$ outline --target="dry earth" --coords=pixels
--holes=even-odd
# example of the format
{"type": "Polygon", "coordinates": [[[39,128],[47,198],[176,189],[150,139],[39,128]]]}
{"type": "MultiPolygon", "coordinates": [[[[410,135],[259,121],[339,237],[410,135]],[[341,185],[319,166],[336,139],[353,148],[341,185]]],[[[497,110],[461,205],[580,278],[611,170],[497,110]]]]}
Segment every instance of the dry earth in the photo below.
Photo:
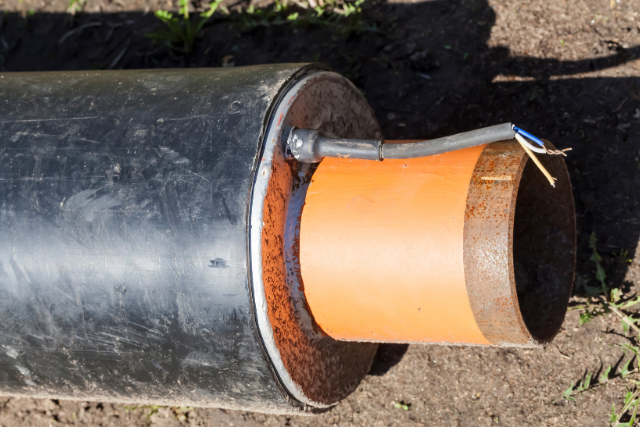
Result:
{"type": "MultiPolygon", "coordinates": [[[[595,230],[609,286],[621,288],[629,298],[640,290],[640,255],[636,249],[640,235],[640,100],[640,0],[535,0],[367,1],[362,21],[376,30],[340,35],[326,27],[289,25],[242,26],[241,15],[214,18],[190,55],[178,55],[154,44],[145,34],[163,27],[148,11],[177,6],[169,0],[88,0],[83,13],[66,15],[67,0],[0,0],[5,12],[0,18],[0,69],[8,71],[113,68],[193,67],[322,60],[352,79],[370,101],[388,138],[434,137],[510,120],[552,140],[558,147],[574,147],[567,161],[573,182],[578,222],[578,270],[572,305],[584,302],[585,284],[596,285],[595,264],[590,260],[589,235],[595,230]],[[625,248],[633,262],[628,264],[620,252],[625,248]]],[[[624,378],[617,374],[630,355],[622,352],[620,343],[639,344],[633,334],[625,334],[614,315],[600,317],[580,327],[578,310],[570,311],[561,332],[552,344],[541,350],[412,346],[383,346],[372,371],[355,393],[328,413],[311,417],[287,417],[228,411],[181,408],[126,407],[114,404],[7,398],[0,399],[0,426],[96,425],[144,425],[255,426],[262,425],[405,426],[600,426],[607,425],[612,403],[620,407],[625,392],[640,376],[634,373],[624,378]],[[611,380],[575,397],[575,402],[561,399],[562,392],[589,372],[598,371],[613,364],[611,380]],[[405,404],[409,409],[396,408],[395,402],[405,404]]],[[[232,10],[248,4],[228,4],[232,10]]]]}

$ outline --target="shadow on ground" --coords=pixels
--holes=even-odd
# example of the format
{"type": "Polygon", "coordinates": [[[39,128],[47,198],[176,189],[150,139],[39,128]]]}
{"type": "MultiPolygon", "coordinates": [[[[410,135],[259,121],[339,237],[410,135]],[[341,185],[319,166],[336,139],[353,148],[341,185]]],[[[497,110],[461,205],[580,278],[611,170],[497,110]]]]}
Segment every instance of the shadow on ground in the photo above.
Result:
{"type": "MultiPolygon", "coordinates": [[[[640,55],[640,48],[624,49],[614,42],[604,45],[606,54],[593,59],[571,62],[528,57],[513,57],[506,48],[489,48],[487,43],[496,15],[486,2],[455,0],[397,4],[375,1],[365,7],[362,17],[370,29],[345,33],[319,25],[304,26],[294,23],[278,25],[259,25],[243,30],[240,15],[212,20],[203,30],[190,55],[179,55],[155,43],[145,35],[163,26],[152,14],[128,13],[66,15],[37,13],[24,17],[15,13],[4,13],[0,27],[0,51],[3,71],[23,71],[154,68],[239,66],[266,63],[323,61],[348,77],[361,89],[374,109],[386,136],[391,139],[437,137],[498,123],[510,121],[551,140],[560,148],[574,148],[567,161],[574,187],[578,224],[578,283],[573,292],[583,294],[582,284],[590,279],[595,286],[593,266],[589,261],[588,237],[595,230],[599,237],[599,252],[604,256],[611,286],[622,286],[626,265],[618,255],[621,249],[627,249],[629,258],[633,258],[640,233],[640,216],[637,209],[640,198],[640,140],[638,136],[640,111],[640,78],[571,76],[616,66],[640,55]]],[[[381,375],[402,358],[407,346],[383,346],[371,373],[381,375]]]]}

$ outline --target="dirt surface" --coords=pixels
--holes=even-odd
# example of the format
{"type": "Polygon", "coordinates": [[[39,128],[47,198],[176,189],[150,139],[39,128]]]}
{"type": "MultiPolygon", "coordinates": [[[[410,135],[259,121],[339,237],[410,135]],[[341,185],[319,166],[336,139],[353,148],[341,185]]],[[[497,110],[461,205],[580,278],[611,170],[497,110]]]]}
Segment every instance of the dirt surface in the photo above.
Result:
{"type": "MultiPolygon", "coordinates": [[[[554,142],[559,148],[574,147],[567,160],[574,189],[578,223],[578,271],[572,305],[584,302],[585,286],[597,286],[595,264],[590,258],[589,235],[595,230],[608,286],[621,288],[629,298],[640,290],[640,261],[636,249],[640,235],[640,135],[640,0],[554,0],[464,0],[411,2],[371,1],[364,4],[362,21],[370,29],[351,33],[320,25],[274,24],[248,26],[246,14],[215,15],[188,56],[169,51],[144,35],[163,26],[148,10],[177,7],[171,0],[90,0],[75,17],[65,13],[67,0],[0,0],[5,12],[0,18],[0,69],[7,71],[220,66],[323,60],[348,77],[362,90],[374,109],[388,139],[436,137],[510,120],[554,142]]],[[[371,373],[348,399],[329,412],[314,417],[283,417],[229,411],[182,408],[128,407],[113,404],[6,398],[0,399],[0,425],[139,425],[259,426],[270,425],[391,426],[395,425],[462,426],[524,425],[549,426],[607,426],[612,403],[620,408],[627,387],[633,389],[634,372],[623,379],[618,373],[630,355],[622,352],[619,343],[639,344],[632,334],[625,335],[615,315],[602,316],[580,327],[578,310],[570,311],[560,334],[550,346],[539,350],[413,346],[382,346],[371,373]],[[575,397],[575,402],[561,398],[562,392],[588,372],[598,372],[613,364],[609,381],[575,397]]],[[[247,4],[228,4],[232,11],[247,4]]]]}

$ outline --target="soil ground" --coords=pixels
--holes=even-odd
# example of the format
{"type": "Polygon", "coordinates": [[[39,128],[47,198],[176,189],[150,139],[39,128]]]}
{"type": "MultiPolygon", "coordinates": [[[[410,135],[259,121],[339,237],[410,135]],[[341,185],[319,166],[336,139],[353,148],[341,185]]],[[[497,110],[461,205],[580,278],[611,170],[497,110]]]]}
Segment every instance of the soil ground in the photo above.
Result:
{"type": "MultiPolygon", "coordinates": [[[[366,0],[361,18],[368,31],[347,32],[320,25],[275,24],[255,25],[238,14],[215,17],[204,29],[191,54],[180,55],[158,45],[144,35],[163,26],[149,11],[178,6],[169,0],[88,0],[81,13],[66,14],[67,0],[0,0],[0,69],[7,71],[231,66],[265,63],[323,61],[350,78],[368,98],[388,139],[437,137],[509,120],[553,141],[560,148],[573,147],[567,161],[574,189],[578,227],[578,271],[571,306],[583,303],[586,286],[597,285],[595,263],[590,260],[589,236],[595,230],[608,286],[621,289],[628,298],[640,291],[640,210],[640,0],[506,0],[394,1],[366,0]]],[[[403,345],[382,345],[371,373],[350,397],[327,413],[310,417],[288,417],[229,411],[182,408],[129,407],[115,404],[8,398],[0,398],[0,426],[101,425],[296,426],[300,425],[359,426],[605,426],[613,403],[620,409],[627,386],[632,390],[640,376],[633,372],[624,378],[618,373],[631,355],[622,351],[620,343],[639,345],[633,333],[625,334],[616,315],[601,316],[580,327],[578,310],[569,311],[561,333],[547,348],[536,350],[403,345]],[[598,372],[613,364],[609,381],[578,395],[571,401],[560,398],[564,390],[590,372],[598,372]]],[[[229,3],[230,9],[248,6],[229,3]]]]}

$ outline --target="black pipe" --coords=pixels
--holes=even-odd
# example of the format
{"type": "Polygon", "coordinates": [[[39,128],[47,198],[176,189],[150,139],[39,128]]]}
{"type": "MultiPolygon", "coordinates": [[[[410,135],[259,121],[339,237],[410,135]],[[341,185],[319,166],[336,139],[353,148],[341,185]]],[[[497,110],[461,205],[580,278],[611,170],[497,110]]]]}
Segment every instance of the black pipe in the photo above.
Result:
{"type": "Polygon", "coordinates": [[[262,350],[252,313],[247,252],[248,205],[254,173],[269,112],[281,89],[302,69],[297,65],[278,65],[240,70],[197,70],[3,74],[0,82],[0,276],[0,391],[16,395],[46,395],[95,400],[186,402],[209,406],[291,410],[291,399],[282,391],[262,350]]]}
{"type": "Polygon", "coordinates": [[[300,271],[292,248],[281,243],[286,236],[284,224],[295,230],[300,213],[286,204],[310,177],[297,168],[299,162],[284,163],[285,136],[291,127],[317,125],[321,131],[352,138],[374,138],[380,133],[374,115],[359,91],[344,78],[320,65],[283,64],[229,69],[150,70],[94,72],[0,73],[0,395],[230,408],[279,413],[325,410],[352,392],[370,368],[376,344],[339,342],[308,327],[304,296],[286,296],[270,305],[264,297],[275,288],[288,292],[291,281],[279,271],[300,271]],[[261,256],[262,235],[268,242],[280,242],[266,267],[261,256]],[[278,318],[269,319],[271,311],[278,310],[278,318]],[[275,214],[273,203],[284,204],[275,214]]]}

